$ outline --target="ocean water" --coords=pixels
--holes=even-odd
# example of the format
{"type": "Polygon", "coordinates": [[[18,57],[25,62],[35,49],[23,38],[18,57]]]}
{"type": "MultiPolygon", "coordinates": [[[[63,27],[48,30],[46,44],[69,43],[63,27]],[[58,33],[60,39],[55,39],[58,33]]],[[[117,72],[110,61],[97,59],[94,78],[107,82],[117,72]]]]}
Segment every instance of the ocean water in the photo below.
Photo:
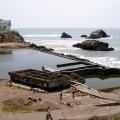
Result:
{"type": "MultiPolygon", "coordinates": [[[[106,66],[120,68],[120,29],[103,29],[107,34],[111,36],[110,38],[99,39],[99,41],[101,41],[109,43],[109,47],[112,47],[116,50],[112,51],[90,51],[72,47],[72,45],[81,42],[85,40],[85,38],[83,38],[79,37],[83,34],[84,34],[89,36],[92,31],[96,30],[97,29],[89,28],[90,29],[84,28],[86,29],[80,28],[68,28],[70,29],[64,28],[28,28],[30,29],[24,28],[26,29],[14,29],[12,30],[17,30],[24,38],[26,42],[34,43],[37,45],[42,45],[47,47],[48,48],[52,48],[56,51],[55,52],[67,54],[71,54],[81,58],[88,59],[93,62],[101,64],[106,66]],[[73,38],[66,39],[64,38],[60,38],[60,37],[63,31],[71,35],[73,38]]],[[[69,66],[70,67],[57,68],[55,65],[74,61],[56,56],[29,49],[25,50],[26,49],[23,50],[13,50],[12,54],[10,54],[0,55],[0,78],[5,78],[9,79],[9,77],[8,72],[13,71],[27,69],[33,69],[42,70],[42,66],[46,66],[51,67],[51,68],[61,70],[59,69],[64,69],[72,67],[72,68],[77,67],[83,66],[85,65],[69,66]]],[[[84,76],[86,81],[85,84],[95,89],[100,89],[110,87],[120,86],[120,75],[105,76],[105,77],[97,75],[92,75],[88,76],[84,76]]]]}
{"type": "Polygon", "coordinates": [[[106,66],[120,68],[120,29],[101,29],[103,30],[111,37],[107,38],[97,39],[100,41],[109,43],[109,47],[112,47],[116,50],[112,51],[92,51],[84,50],[77,48],[72,47],[73,44],[79,43],[87,39],[80,37],[83,34],[89,36],[92,31],[97,30],[96,28],[33,28],[35,29],[30,28],[28,29],[14,29],[16,30],[24,37],[25,41],[32,43],[34,43],[37,45],[41,45],[45,46],[49,48],[53,48],[55,51],[55,52],[67,54],[71,54],[81,58],[88,59],[93,62],[101,64],[106,66]],[[71,38],[60,38],[60,37],[63,31],[71,35],[73,37],[71,38]]]}

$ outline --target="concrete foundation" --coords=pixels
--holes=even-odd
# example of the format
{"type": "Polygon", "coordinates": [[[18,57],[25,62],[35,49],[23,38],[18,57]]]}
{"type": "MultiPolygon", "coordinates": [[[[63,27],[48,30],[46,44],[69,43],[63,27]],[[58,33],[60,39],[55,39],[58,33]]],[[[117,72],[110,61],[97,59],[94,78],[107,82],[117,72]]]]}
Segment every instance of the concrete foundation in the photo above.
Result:
{"type": "Polygon", "coordinates": [[[10,81],[13,82],[19,83],[33,87],[43,88],[48,89],[55,88],[66,87],[70,85],[70,83],[71,77],[67,76],[68,75],[57,74],[49,72],[35,70],[31,69],[26,69],[28,70],[24,70],[11,72],[7,73],[10,75],[10,81]]]}

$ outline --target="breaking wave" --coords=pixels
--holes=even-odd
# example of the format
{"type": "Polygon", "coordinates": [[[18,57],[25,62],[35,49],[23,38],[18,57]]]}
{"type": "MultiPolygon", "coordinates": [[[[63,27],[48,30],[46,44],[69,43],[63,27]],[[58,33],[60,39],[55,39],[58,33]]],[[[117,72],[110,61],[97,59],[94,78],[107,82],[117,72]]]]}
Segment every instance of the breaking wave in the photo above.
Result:
{"type": "Polygon", "coordinates": [[[50,35],[23,35],[23,37],[57,37],[61,36],[57,34],[54,34],[50,35]]]}

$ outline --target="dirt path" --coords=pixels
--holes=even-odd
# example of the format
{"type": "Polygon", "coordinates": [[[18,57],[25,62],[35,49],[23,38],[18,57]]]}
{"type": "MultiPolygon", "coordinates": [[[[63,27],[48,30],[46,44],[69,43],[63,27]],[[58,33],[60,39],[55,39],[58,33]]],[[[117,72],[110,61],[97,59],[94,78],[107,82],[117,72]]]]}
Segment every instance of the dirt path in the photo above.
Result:
{"type": "MultiPolygon", "coordinates": [[[[94,111],[95,114],[92,114],[95,115],[99,114],[98,115],[102,116],[99,112],[103,111],[103,110],[106,111],[103,115],[110,115],[108,114],[109,112],[113,115],[117,113],[118,114],[120,113],[119,108],[120,110],[120,106],[119,105],[109,106],[92,106],[94,105],[105,104],[113,102],[112,100],[107,100],[98,98],[80,93],[75,92],[75,97],[73,100],[71,92],[71,88],[70,88],[66,90],[47,93],[33,92],[34,91],[26,90],[21,88],[15,87],[14,86],[10,87],[6,85],[8,81],[9,80],[2,80],[4,81],[0,82],[0,103],[1,105],[3,101],[13,100],[12,101],[16,98],[24,99],[24,100],[29,98],[29,96],[37,100],[40,98],[43,100],[35,102],[33,102],[30,106],[26,107],[28,106],[25,107],[30,109],[14,112],[16,113],[9,112],[5,112],[2,110],[0,105],[0,120],[45,120],[46,113],[46,109],[49,105],[52,109],[52,114],[55,120],[59,120],[61,117],[61,119],[66,118],[72,119],[78,117],[76,118],[80,118],[86,115],[87,116],[91,117],[92,116],[91,113],[94,111]],[[59,96],[62,91],[63,93],[63,97],[61,102],[60,100],[60,96],[59,96]],[[66,106],[69,102],[70,106],[66,106]],[[100,111],[98,112],[98,113],[95,111],[100,111]]],[[[117,92],[120,96],[120,89],[119,91],[115,91],[117,95],[117,92]]],[[[88,117],[84,118],[87,119],[88,119],[88,117]]]]}
{"type": "Polygon", "coordinates": [[[0,43],[0,48],[5,49],[18,49],[25,48],[29,46],[29,43],[21,43],[15,42],[7,43],[9,42],[5,43],[0,43]]]}

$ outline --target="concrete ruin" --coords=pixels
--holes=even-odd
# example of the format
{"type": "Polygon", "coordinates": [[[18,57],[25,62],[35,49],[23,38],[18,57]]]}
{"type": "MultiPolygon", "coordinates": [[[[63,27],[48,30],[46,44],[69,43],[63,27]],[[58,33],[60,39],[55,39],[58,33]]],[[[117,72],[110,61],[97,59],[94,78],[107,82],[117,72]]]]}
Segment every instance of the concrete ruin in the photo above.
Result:
{"type": "Polygon", "coordinates": [[[66,75],[58,74],[57,74],[50,72],[40,71],[32,69],[26,69],[28,70],[23,70],[11,72],[7,73],[10,75],[10,81],[13,82],[22,84],[33,87],[41,88],[45,89],[58,88],[66,87],[70,85],[71,77],[66,75]]]}
{"type": "Polygon", "coordinates": [[[72,73],[75,73],[81,76],[86,75],[96,74],[103,75],[118,74],[120,74],[120,69],[118,68],[113,68],[97,65],[88,65],[88,66],[76,68],[63,70],[59,71],[60,74],[64,74],[69,75],[72,73]]]}
{"type": "Polygon", "coordinates": [[[98,64],[99,63],[94,63],[86,59],[79,58],[73,55],[65,55],[62,53],[54,53],[56,52],[46,50],[46,47],[44,50],[44,47],[35,47],[34,49],[38,51],[50,54],[61,57],[73,60],[76,62],[69,63],[56,65],[59,67],[70,66],[70,65],[83,64],[87,66],[70,69],[60,70],[55,70],[46,66],[44,66],[42,67],[43,71],[41,71],[30,69],[18,71],[10,72],[9,71],[10,79],[13,82],[21,83],[22,84],[40,88],[50,89],[53,88],[58,88],[65,87],[69,86],[71,81],[76,81],[81,83],[85,83],[85,79],[81,76],[94,74],[105,75],[116,74],[120,74],[120,69],[118,68],[112,68],[98,64]]]}
{"type": "Polygon", "coordinates": [[[42,67],[43,71],[46,71],[51,72],[51,69],[55,72],[53,73],[59,74],[57,73],[62,74],[69,75],[69,76],[73,73],[75,73],[81,76],[94,74],[105,75],[116,74],[120,74],[120,69],[118,68],[113,68],[102,66],[95,64],[97,65],[87,65],[89,66],[75,68],[62,70],[57,71],[53,70],[53,69],[46,66],[44,66],[42,67]]]}

